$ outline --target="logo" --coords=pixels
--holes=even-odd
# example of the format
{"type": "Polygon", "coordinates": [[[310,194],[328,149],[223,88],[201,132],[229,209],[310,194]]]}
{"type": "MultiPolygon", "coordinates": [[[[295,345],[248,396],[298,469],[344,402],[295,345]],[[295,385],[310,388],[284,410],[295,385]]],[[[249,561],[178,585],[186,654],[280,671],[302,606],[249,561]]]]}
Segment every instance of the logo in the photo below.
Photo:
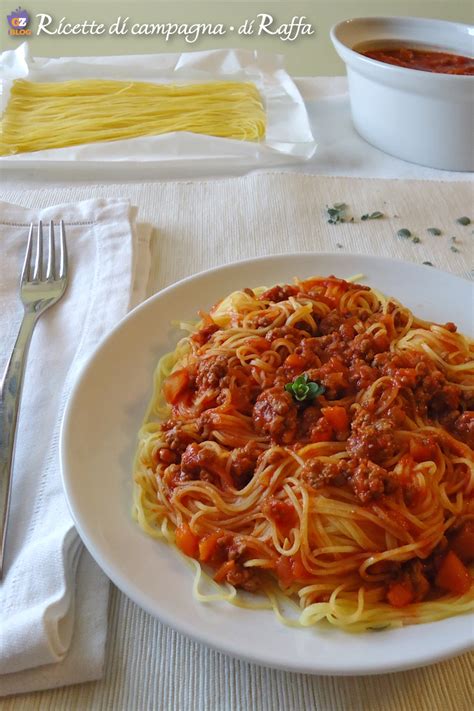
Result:
{"type": "Polygon", "coordinates": [[[10,28],[8,32],[10,36],[28,36],[32,34],[31,30],[27,29],[30,19],[28,12],[20,7],[8,14],[7,18],[10,28]]]}

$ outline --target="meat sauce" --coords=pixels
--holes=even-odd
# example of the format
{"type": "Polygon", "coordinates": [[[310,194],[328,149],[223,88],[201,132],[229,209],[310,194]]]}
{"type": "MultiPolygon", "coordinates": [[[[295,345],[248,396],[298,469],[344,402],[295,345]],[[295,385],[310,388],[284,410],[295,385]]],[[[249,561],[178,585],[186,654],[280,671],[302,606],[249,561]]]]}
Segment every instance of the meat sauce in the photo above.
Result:
{"type": "MultiPolygon", "coordinates": [[[[266,382],[257,378],[253,368],[222,352],[197,359],[195,366],[172,374],[167,399],[174,407],[172,417],[162,426],[167,446],[156,452],[157,463],[164,465],[166,483],[172,488],[193,480],[209,481],[224,490],[230,487],[240,490],[248,484],[267,448],[275,445],[296,450],[310,443],[343,441],[348,457],[329,461],[317,457],[307,460],[300,475],[310,491],[339,486],[351,492],[363,506],[382,505],[385,499],[398,492],[408,505],[419,493],[410,474],[419,462],[435,461],[443,447],[451,447],[457,440],[474,448],[474,404],[459,386],[449,381],[434,360],[418,350],[392,351],[389,337],[391,317],[368,313],[341,313],[331,298],[323,315],[315,308],[312,323],[271,328],[255,339],[254,348],[259,354],[270,350],[278,354],[277,365],[266,382]],[[200,443],[213,438],[213,427],[223,427],[228,410],[244,415],[250,429],[248,437],[234,446],[226,461],[200,443]],[[324,397],[298,403],[285,386],[303,373],[324,387],[324,397]],[[382,393],[358,403],[358,394],[383,377],[392,391],[402,399],[379,412],[382,393]],[[412,437],[408,444],[400,436],[400,430],[409,430],[417,414],[437,427],[434,434],[412,437]],[[176,413],[180,403],[192,408],[199,428],[192,432],[176,413]],[[386,331],[370,327],[386,318],[386,331]],[[393,462],[401,452],[398,471],[394,473],[393,462]]],[[[444,579],[456,579],[460,590],[467,584],[451,559],[445,564],[448,552],[464,565],[474,558],[474,522],[468,521],[459,526],[427,560],[394,565],[392,581],[387,588],[387,600],[395,607],[423,600],[434,586],[443,591],[444,579]]],[[[251,591],[260,588],[260,573],[242,564],[253,555],[245,538],[220,532],[212,538],[197,539],[189,529],[180,531],[181,548],[217,569],[215,577],[251,591]]],[[[262,508],[264,516],[288,533],[298,520],[293,506],[270,498],[262,508]]],[[[301,560],[283,561],[274,560],[274,568],[281,581],[299,572],[301,581],[305,579],[301,560]]],[[[286,285],[274,287],[260,297],[278,303],[299,294],[296,287],[286,285]]],[[[197,348],[207,344],[218,329],[209,324],[191,337],[197,348]]],[[[356,288],[351,284],[341,282],[341,292],[356,288]]],[[[446,330],[456,330],[451,323],[446,330]]]]}
{"type": "Polygon", "coordinates": [[[432,51],[407,47],[389,47],[362,51],[360,53],[369,58],[389,64],[401,67],[409,68],[427,72],[460,75],[474,75],[474,59],[469,57],[438,51],[432,51]]]}

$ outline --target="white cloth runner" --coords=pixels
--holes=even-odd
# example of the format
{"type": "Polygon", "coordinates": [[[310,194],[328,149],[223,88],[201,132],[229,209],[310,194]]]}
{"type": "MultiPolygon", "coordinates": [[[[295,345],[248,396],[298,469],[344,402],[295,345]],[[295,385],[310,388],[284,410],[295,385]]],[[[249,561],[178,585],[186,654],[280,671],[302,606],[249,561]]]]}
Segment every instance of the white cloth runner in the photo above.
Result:
{"type": "Polygon", "coordinates": [[[2,373],[12,349],[22,314],[18,290],[18,280],[25,251],[29,223],[41,219],[48,225],[50,219],[65,221],[70,271],[69,286],[63,299],[40,318],[35,329],[28,358],[18,425],[3,582],[0,590],[0,695],[85,681],[99,677],[102,672],[107,621],[108,580],[84,550],[73,525],[61,487],[58,446],[61,419],[69,393],[79,371],[98,342],[128,310],[144,299],[150,264],[149,245],[152,227],[136,224],[136,209],[123,199],[93,199],[78,203],[35,210],[0,202],[0,243],[1,265],[0,296],[0,369],[2,373]]]}

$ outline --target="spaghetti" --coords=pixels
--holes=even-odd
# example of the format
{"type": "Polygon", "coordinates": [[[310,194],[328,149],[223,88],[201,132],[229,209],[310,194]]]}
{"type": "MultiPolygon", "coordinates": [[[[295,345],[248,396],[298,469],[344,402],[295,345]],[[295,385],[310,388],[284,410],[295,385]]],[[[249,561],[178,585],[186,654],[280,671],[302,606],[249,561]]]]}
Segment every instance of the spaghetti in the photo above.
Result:
{"type": "Polygon", "coordinates": [[[258,141],[264,137],[266,128],[266,115],[259,92],[253,83],[225,81],[183,85],[99,80],[88,79],[53,83],[40,83],[18,80],[14,82],[8,104],[2,119],[2,133],[0,141],[0,155],[5,155],[150,135],[157,135],[177,131],[185,131],[219,137],[250,141],[258,141]]]}
{"type": "Polygon", "coordinates": [[[474,343],[458,333],[453,323],[441,325],[420,320],[401,304],[365,286],[337,278],[312,278],[294,284],[234,292],[215,306],[157,366],[153,397],[140,434],[135,467],[135,509],[139,525],[152,536],[165,537],[193,560],[199,576],[208,569],[220,589],[208,598],[194,588],[199,599],[222,599],[252,607],[249,596],[235,591],[265,592],[278,614],[281,594],[300,603],[296,624],[307,626],[323,620],[353,631],[432,621],[473,609],[472,576],[468,567],[474,557],[474,343]]]}

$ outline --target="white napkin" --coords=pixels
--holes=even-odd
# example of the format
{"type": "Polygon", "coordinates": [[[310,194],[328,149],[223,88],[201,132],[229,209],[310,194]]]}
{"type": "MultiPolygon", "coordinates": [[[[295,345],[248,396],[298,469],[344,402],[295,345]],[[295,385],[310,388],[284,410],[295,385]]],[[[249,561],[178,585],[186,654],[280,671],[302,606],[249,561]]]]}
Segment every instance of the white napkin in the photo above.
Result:
{"type": "Polygon", "coordinates": [[[0,202],[0,370],[2,374],[14,343],[22,314],[18,285],[29,223],[41,219],[48,225],[50,219],[65,221],[70,275],[68,288],[62,300],[40,317],[35,329],[28,357],[18,425],[3,582],[0,587],[0,695],[29,691],[99,678],[103,667],[107,619],[108,581],[82,546],[73,525],[61,487],[58,445],[61,419],[68,396],[79,371],[98,342],[128,310],[144,299],[150,264],[149,245],[152,227],[135,223],[136,211],[126,200],[94,199],[77,204],[31,209],[0,202]]]}

